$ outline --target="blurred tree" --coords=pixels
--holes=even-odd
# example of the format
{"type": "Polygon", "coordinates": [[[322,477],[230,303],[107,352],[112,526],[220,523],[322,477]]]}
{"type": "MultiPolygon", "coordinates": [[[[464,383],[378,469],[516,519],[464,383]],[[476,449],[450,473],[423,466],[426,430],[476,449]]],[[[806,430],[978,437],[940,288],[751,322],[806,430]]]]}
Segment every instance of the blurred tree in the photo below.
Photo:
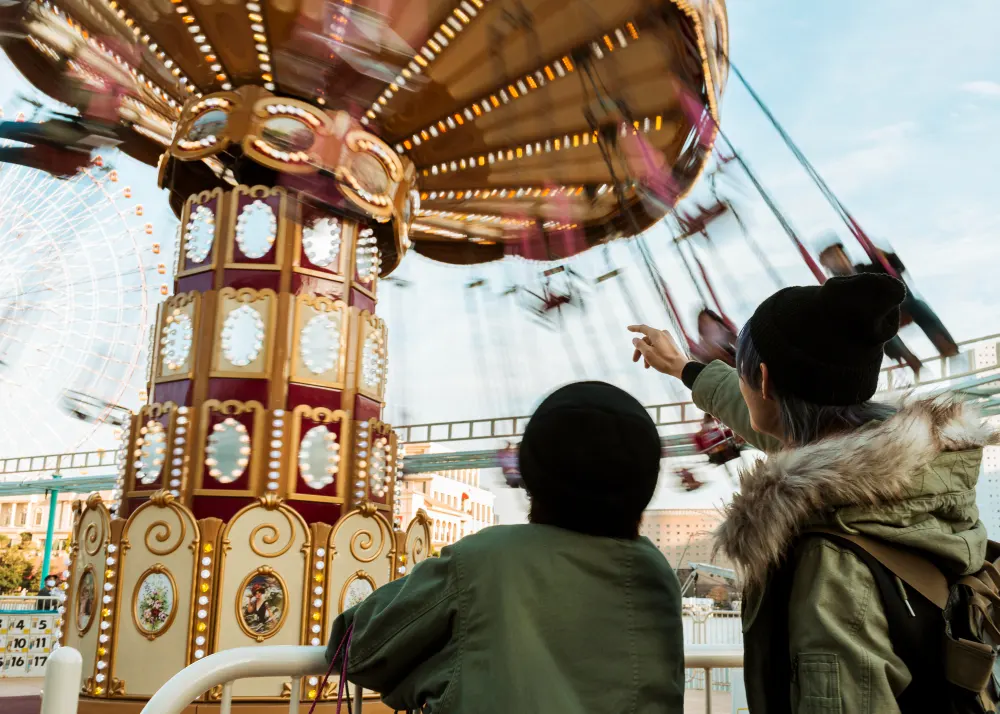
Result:
{"type": "Polygon", "coordinates": [[[10,594],[18,592],[22,588],[26,588],[30,591],[37,591],[40,573],[36,571],[29,554],[21,545],[13,545],[0,551],[0,594],[10,594]]]}

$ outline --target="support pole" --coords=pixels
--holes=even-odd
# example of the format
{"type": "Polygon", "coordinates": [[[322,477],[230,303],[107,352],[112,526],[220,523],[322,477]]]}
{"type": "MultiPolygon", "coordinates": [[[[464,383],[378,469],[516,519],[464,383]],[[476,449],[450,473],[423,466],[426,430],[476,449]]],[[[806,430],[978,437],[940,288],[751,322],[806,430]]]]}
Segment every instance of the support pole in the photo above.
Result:
{"type": "Polygon", "coordinates": [[[82,669],[82,657],[78,651],[70,647],[61,647],[52,653],[46,663],[43,693],[40,714],[73,714],[77,712],[82,669]]]}
{"type": "MultiPolygon", "coordinates": [[[[44,581],[49,576],[50,563],[52,552],[52,544],[56,519],[56,515],[58,503],[58,490],[52,489],[46,492],[50,501],[46,536],[40,580],[40,587],[44,587],[44,581]]],[[[53,474],[53,479],[61,478],[61,474],[53,474]]]]}

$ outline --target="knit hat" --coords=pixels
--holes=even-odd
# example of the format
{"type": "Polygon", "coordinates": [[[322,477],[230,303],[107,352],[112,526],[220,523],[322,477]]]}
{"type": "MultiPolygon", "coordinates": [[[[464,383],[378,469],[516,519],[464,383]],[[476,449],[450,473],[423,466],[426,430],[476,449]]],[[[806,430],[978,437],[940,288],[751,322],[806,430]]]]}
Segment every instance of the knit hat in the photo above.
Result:
{"type": "Polygon", "coordinates": [[[550,524],[599,535],[626,537],[630,529],[635,529],[655,490],[659,474],[660,440],[655,424],[643,406],[631,395],[612,385],[600,382],[578,382],[559,389],[548,396],[535,411],[527,426],[520,445],[519,464],[525,487],[532,499],[533,513],[537,501],[542,503],[550,524]]]}
{"type": "Polygon", "coordinates": [[[791,287],[776,292],[758,307],[748,324],[751,340],[778,392],[792,395],[808,402],[821,405],[844,406],[865,402],[875,394],[884,352],[884,344],[897,334],[900,317],[899,306],[907,294],[902,281],[883,274],[860,274],[831,278],[823,286],[791,287]]]}

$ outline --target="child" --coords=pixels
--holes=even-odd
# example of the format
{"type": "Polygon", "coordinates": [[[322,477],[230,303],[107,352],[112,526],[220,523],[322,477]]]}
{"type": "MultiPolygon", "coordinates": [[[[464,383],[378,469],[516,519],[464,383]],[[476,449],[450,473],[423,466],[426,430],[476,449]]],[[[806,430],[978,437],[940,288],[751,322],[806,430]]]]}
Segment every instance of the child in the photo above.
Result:
{"type": "Polygon", "coordinates": [[[551,393],[532,416],[520,446],[520,471],[531,502],[528,524],[490,527],[443,549],[441,556],[422,561],[407,577],[393,581],[335,620],[327,656],[337,668],[342,660],[337,653],[350,628],[347,679],[381,693],[385,704],[396,709],[419,709],[427,714],[506,714],[612,712],[670,713],[683,711],[684,683],[681,606],[678,580],[660,551],[638,532],[642,514],[654,494],[659,471],[660,441],[654,423],[640,403],[622,390],[602,382],[575,383],[551,393]]]}

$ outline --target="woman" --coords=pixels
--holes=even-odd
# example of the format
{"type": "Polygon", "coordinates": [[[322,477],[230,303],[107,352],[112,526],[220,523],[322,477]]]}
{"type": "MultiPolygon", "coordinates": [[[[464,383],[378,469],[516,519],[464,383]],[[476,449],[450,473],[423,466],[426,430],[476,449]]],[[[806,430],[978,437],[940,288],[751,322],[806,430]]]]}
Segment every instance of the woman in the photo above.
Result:
{"type": "Polygon", "coordinates": [[[639,523],[657,485],[660,457],[659,435],[650,416],[634,398],[612,385],[592,382],[568,385],[547,397],[531,417],[520,444],[520,473],[530,499],[529,524],[489,527],[443,549],[440,557],[425,559],[407,576],[387,584],[335,620],[327,658],[337,667],[341,642],[348,647],[348,679],[380,693],[388,706],[432,714],[626,714],[682,714],[684,681],[680,585],[671,567],[653,544],[639,534],[639,523]]]}
{"type": "MultiPolygon", "coordinates": [[[[735,495],[718,534],[718,546],[738,564],[744,580],[745,677],[751,712],[767,714],[947,712],[942,670],[915,677],[903,662],[912,653],[895,651],[888,632],[887,613],[898,604],[884,602],[873,571],[836,533],[865,536],[913,551],[953,576],[978,571],[986,555],[986,534],[975,505],[975,489],[983,448],[997,436],[962,404],[920,400],[898,410],[870,401],[876,391],[884,344],[896,334],[905,287],[891,276],[866,274],[832,279],[822,286],[785,288],[763,302],[739,335],[735,370],[719,362],[706,365],[688,362],[667,333],[644,326],[630,327],[644,336],[633,340],[636,360],[685,382],[692,390],[695,403],[770,455],[743,474],[740,494],[735,495]],[[835,536],[814,532],[821,528],[835,536]]],[[[936,632],[926,632],[926,648],[939,647],[942,628],[938,610],[936,632]]],[[[915,595],[898,582],[907,607],[920,607],[915,595]]]]}

